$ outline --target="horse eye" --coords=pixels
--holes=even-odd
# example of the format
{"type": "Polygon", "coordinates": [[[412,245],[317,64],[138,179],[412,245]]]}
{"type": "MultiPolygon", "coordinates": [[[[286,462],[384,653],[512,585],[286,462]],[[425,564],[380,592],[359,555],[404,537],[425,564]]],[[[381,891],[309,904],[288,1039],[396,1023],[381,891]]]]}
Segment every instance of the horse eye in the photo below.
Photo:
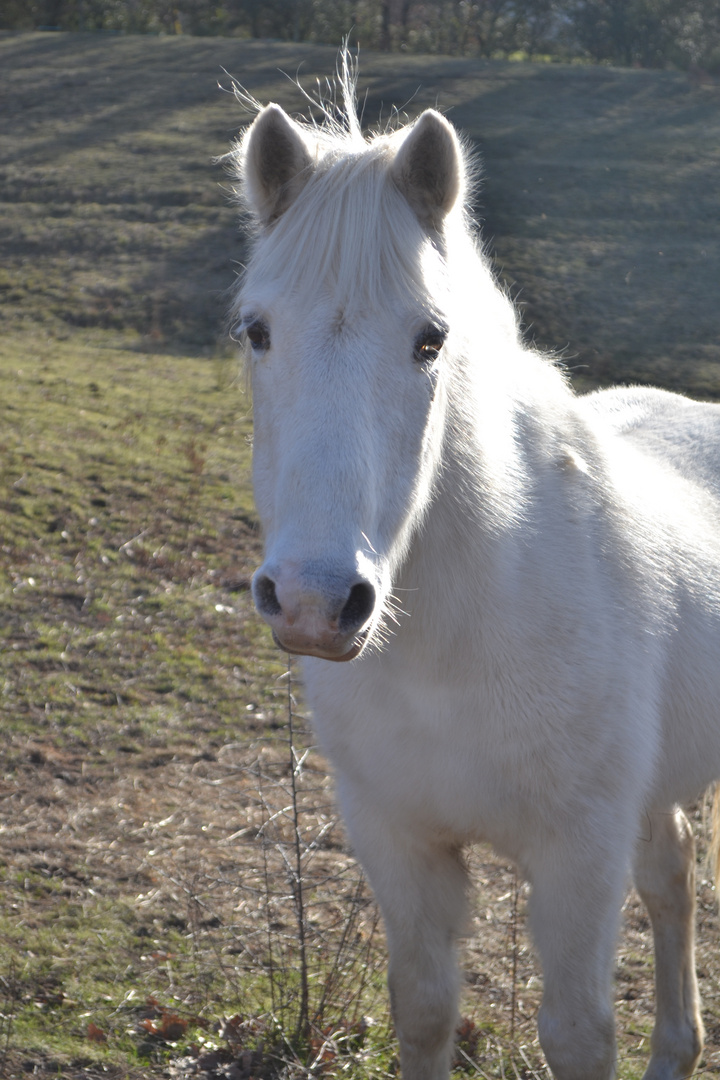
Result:
{"type": "Polygon", "coordinates": [[[437,359],[447,336],[447,331],[440,327],[428,324],[420,333],[415,340],[414,349],[414,359],[422,363],[432,363],[437,359]]]}
{"type": "Polygon", "coordinates": [[[260,319],[256,319],[244,329],[254,351],[265,351],[269,348],[270,342],[269,330],[266,324],[260,319]]]}

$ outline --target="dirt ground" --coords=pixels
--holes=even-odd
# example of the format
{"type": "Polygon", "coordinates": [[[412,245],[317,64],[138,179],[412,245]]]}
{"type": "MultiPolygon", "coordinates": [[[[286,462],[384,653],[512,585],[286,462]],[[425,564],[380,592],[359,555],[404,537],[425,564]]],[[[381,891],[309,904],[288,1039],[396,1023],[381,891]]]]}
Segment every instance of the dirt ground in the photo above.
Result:
{"type": "MultiPolygon", "coordinates": [[[[141,947],[156,955],[146,995],[152,993],[153,978],[165,991],[175,990],[170,955],[162,946],[163,929],[170,925],[196,937],[195,983],[182,985],[180,999],[186,1011],[198,1008],[208,964],[226,965],[225,981],[238,989],[266,946],[267,904],[261,877],[267,854],[258,833],[278,792],[277,777],[268,779],[287,752],[281,741],[243,741],[174,755],[147,750],[125,768],[58,751],[37,741],[27,742],[25,761],[2,786],[2,853],[17,873],[40,874],[61,882],[61,895],[83,905],[96,896],[132,905],[141,947]]],[[[471,853],[475,897],[472,933],[462,948],[466,983],[462,1015],[482,1030],[481,1045],[472,1048],[480,1070],[496,1063],[511,1024],[514,1046],[535,1072],[540,1069],[535,1027],[542,981],[525,927],[526,887],[517,881],[511,868],[480,848],[471,853]]],[[[323,761],[311,754],[302,776],[308,830],[323,834],[306,869],[309,889],[316,888],[310,920],[323,940],[347,917],[346,900],[361,894],[363,904],[358,933],[367,933],[376,915],[347,852],[323,761]]],[[[623,1056],[634,1065],[646,1058],[653,1007],[651,944],[647,916],[634,891],[626,901],[616,974],[616,1008],[623,1056]]],[[[4,1060],[5,1075],[120,1076],[241,1076],[224,1070],[242,1063],[242,1052],[233,1057],[231,1043],[221,1055],[178,1056],[176,1064],[132,1069],[79,1060],[62,1062],[24,1051],[12,1039],[4,1060]]],[[[698,962],[707,1036],[703,1072],[710,1077],[720,1071],[720,964],[717,947],[718,923],[715,894],[701,868],[698,919],[698,962]]],[[[292,906],[284,892],[282,865],[273,865],[278,902],[272,932],[292,931],[292,906]]],[[[30,895],[22,915],[29,920],[39,917],[38,905],[58,903],[55,892],[42,900],[30,895]]],[[[121,966],[137,963],[137,956],[128,948],[112,962],[121,966]]],[[[383,953],[378,930],[375,969],[382,969],[383,953]]],[[[382,988],[376,993],[377,1014],[384,1016],[382,988]]],[[[132,1016],[144,1016],[142,998],[132,1016]]],[[[124,1001],[126,1017],[132,1012],[132,1002],[124,1001]]],[[[702,832],[701,811],[694,813],[702,832]]]]}

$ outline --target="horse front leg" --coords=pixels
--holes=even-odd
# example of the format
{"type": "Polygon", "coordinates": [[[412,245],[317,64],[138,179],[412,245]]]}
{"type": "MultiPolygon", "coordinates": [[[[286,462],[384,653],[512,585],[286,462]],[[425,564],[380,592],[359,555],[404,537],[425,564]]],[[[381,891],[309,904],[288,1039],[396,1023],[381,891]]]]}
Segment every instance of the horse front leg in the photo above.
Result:
{"type": "Polygon", "coordinates": [[[608,835],[594,834],[593,822],[576,822],[575,836],[541,841],[526,864],[532,887],[529,908],[531,929],[543,970],[544,992],[538,1020],[540,1042],[555,1080],[610,1080],[615,1075],[616,1051],[612,999],[612,983],[619,917],[627,885],[632,839],[616,829],[616,843],[609,842],[608,835]]]}
{"type": "Polygon", "coordinates": [[[366,871],[383,915],[389,951],[389,984],[392,1013],[400,1048],[402,1080],[446,1080],[449,1073],[457,1018],[459,981],[456,959],[456,940],[464,929],[466,917],[467,873],[460,851],[414,832],[398,828],[371,808],[344,800],[344,810],[355,852],[366,871]]]}
{"type": "Polygon", "coordinates": [[[652,1056],[643,1080],[678,1080],[693,1073],[702,1053],[703,1035],[694,953],[695,895],[695,846],[690,824],[682,811],[678,808],[666,813],[654,813],[648,816],[646,836],[638,841],[634,869],[635,884],[651,918],[655,947],[656,1020],[651,1042],[652,1056]]]}

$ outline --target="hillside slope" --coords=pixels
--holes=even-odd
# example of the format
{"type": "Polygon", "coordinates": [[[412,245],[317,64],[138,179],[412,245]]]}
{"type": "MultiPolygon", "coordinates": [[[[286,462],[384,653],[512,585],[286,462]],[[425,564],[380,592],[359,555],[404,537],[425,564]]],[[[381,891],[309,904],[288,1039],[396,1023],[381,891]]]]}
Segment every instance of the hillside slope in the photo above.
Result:
{"type": "MultiPolygon", "coordinates": [[[[374,123],[397,105],[411,117],[427,105],[438,105],[480,147],[484,176],[477,209],[499,269],[522,305],[530,334],[542,347],[564,350],[569,367],[593,381],[640,380],[720,396],[720,184],[720,85],[694,85],[684,74],[556,65],[529,65],[417,57],[363,55],[360,84],[365,122],[374,123]]],[[[329,48],[209,39],[47,35],[0,37],[0,246],[0,318],[6,330],[44,326],[50,333],[97,327],[139,337],[157,346],[211,347],[221,336],[225,294],[243,250],[221,168],[213,164],[248,117],[218,86],[230,87],[229,72],[258,97],[300,112],[306,105],[290,77],[297,75],[307,89],[334,70],[335,52],[329,48]]]]}

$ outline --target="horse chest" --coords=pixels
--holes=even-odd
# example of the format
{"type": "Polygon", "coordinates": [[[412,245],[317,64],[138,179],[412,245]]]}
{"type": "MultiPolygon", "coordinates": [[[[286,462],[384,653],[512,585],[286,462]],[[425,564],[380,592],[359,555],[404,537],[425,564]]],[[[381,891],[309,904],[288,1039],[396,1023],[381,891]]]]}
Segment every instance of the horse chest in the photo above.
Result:
{"type": "Polygon", "coordinates": [[[518,731],[517,716],[513,722],[483,688],[462,689],[424,684],[411,685],[378,674],[350,692],[338,693],[339,674],[328,665],[309,665],[307,683],[318,737],[337,774],[341,788],[349,784],[393,820],[440,833],[459,843],[485,839],[506,850],[512,845],[508,838],[527,829],[528,814],[553,814],[553,802],[562,798],[567,782],[563,766],[551,745],[545,754],[532,749],[518,731]]]}

